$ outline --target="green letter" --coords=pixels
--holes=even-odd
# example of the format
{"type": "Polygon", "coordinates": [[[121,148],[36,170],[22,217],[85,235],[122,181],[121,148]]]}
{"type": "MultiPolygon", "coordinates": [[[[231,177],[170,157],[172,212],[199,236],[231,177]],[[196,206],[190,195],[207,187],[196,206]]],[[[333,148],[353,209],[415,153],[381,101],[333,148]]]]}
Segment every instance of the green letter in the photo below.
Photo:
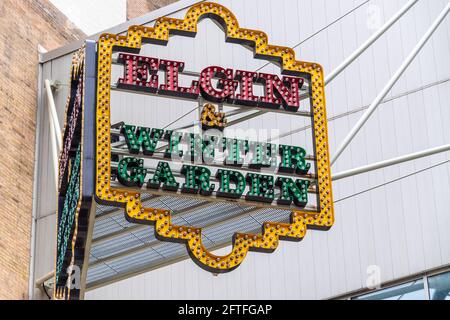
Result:
{"type": "Polygon", "coordinates": [[[272,165],[276,166],[277,155],[276,154],[276,144],[256,142],[250,142],[250,149],[252,153],[252,159],[249,165],[249,167],[259,168],[264,167],[271,167],[272,165]]]}
{"type": "Polygon", "coordinates": [[[216,147],[217,149],[219,138],[215,136],[204,135],[202,143],[202,145],[203,161],[207,164],[214,162],[215,152],[216,147]]]}
{"type": "Polygon", "coordinates": [[[220,187],[217,192],[217,196],[220,197],[235,198],[239,198],[243,193],[246,187],[246,183],[244,177],[241,173],[236,171],[218,169],[216,174],[216,178],[220,179],[220,187]],[[236,189],[231,189],[230,184],[233,181],[236,185],[236,189]]]}
{"type": "Polygon", "coordinates": [[[167,130],[164,137],[168,142],[168,147],[165,152],[164,157],[167,158],[171,158],[173,154],[174,155],[181,158],[183,155],[183,151],[179,151],[179,145],[181,141],[183,134],[182,132],[174,132],[171,130],[167,130]]]}
{"type": "Polygon", "coordinates": [[[160,188],[161,183],[163,183],[162,189],[164,190],[177,191],[179,185],[176,181],[174,177],[170,168],[169,163],[161,161],[158,164],[158,165],[154,174],[153,178],[149,180],[147,184],[148,188],[156,189],[160,188]]]}
{"type": "Polygon", "coordinates": [[[125,157],[120,160],[118,167],[118,179],[120,183],[126,186],[133,187],[137,186],[141,187],[143,185],[145,177],[147,173],[147,169],[143,169],[143,160],[132,157],[125,157]]]}
{"type": "Polygon", "coordinates": [[[291,173],[295,172],[297,174],[305,174],[309,171],[310,167],[310,163],[306,163],[305,158],[306,152],[303,148],[284,145],[279,145],[279,153],[281,156],[281,163],[279,167],[279,172],[286,172],[291,173]]]}
{"type": "Polygon", "coordinates": [[[201,135],[192,133],[186,133],[186,135],[189,139],[189,146],[188,150],[186,154],[186,160],[187,160],[194,163],[201,163],[202,161],[202,139],[201,135]]]}
{"type": "Polygon", "coordinates": [[[182,186],[181,192],[188,193],[192,193],[197,194],[200,189],[200,194],[206,196],[211,195],[212,191],[214,190],[215,186],[214,184],[210,184],[210,180],[211,172],[209,169],[202,167],[196,166],[182,165],[181,173],[186,176],[186,182],[182,186]]]}
{"type": "Polygon", "coordinates": [[[276,181],[276,185],[280,187],[280,197],[277,201],[278,204],[285,205],[290,205],[294,200],[294,204],[299,207],[305,207],[308,201],[308,188],[310,184],[310,180],[302,180],[298,179],[294,182],[291,178],[283,178],[279,177],[276,181]]]}
{"type": "Polygon", "coordinates": [[[274,198],[274,189],[273,191],[274,183],[274,177],[269,175],[262,175],[253,173],[249,173],[246,175],[246,179],[250,186],[250,190],[246,195],[246,200],[258,201],[263,202],[271,203],[274,198]]]}
{"type": "Polygon", "coordinates": [[[148,155],[152,155],[155,150],[157,143],[160,139],[163,134],[164,130],[160,129],[154,129],[139,127],[136,128],[135,126],[124,124],[121,129],[121,133],[124,135],[129,151],[134,154],[138,154],[142,146],[144,154],[148,155]]]}
{"type": "Polygon", "coordinates": [[[249,146],[248,141],[244,140],[224,138],[222,142],[223,146],[223,151],[228,150],[227,157],[225,161],[226,164],[232,166],[242,166],[243,162],[241,155],[246,155],[249,150],[249,146]]]}

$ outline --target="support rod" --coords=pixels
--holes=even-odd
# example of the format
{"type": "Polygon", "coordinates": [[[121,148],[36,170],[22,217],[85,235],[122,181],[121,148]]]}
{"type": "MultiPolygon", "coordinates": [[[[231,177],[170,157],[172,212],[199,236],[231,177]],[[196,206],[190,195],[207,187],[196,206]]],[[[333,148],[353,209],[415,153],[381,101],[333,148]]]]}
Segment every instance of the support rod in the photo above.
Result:
{"type": "Polygon", "coordinates": [[[54,100],[53,94],[50,81],[47,78],[44,82],[48,99],[48,109],[50,118],[50,122],[54,127],[55,128],[57,144],[58,150],[61,150],[62,142],[61,131],[56,110],[56,106],[54,100]]]}
{"type": "MultiPolygon", "coordinates": [[[[52,159],[54,171],[55,189],[57,190],[59,185],[58,180],[58,173],[59,169],[58,160],[59,153],[57,141],[58,140],[57,135],[56,129],[53,122],[52,118],[53,118],[51,110],[53,108],[49,105],[54,103],[50,85],[48,82],[48,85],[50,90],[47,89],[47,91],[48,99],[49,117],[50,117],[49,121],[50,131],[49,133],[50,137],[50,141],[52,152],[52,159]]],[[[46,88],[47,88],[47,81],[49,80],[45,80],[45,84],[46,88]]]]}
{"type": "MultiPolygon", "coordinates": [[[[396,22],[415,4],[419,1],[417,0],[411,0],[403,7],[393,16],[376,32],[368,39],[346,59],[326,77],[324,81],[325,85],[329,84],[333,80],[347,67],[359,57],[368,48],[378,39],[396,22]]],[[[228,126],[230,126],[265,114],[268,111],[263,110],[230,122],[228,126]]],[[[249,110],[239,110],[234,114],[245,112],[249,110]]]]}
{"type": "Polygon", "coordinates": [[[54,275],[54,270],[53,270],[40,278],[36,280],[35,285],[35,287],[39,288],[40,287],[47,281],[51,279],[54,275]]]}
{"type": "Polygon", "coordinates": [[[325,85],[326,85],[339,75],[341,72],[355,60],[368,48],[378,39],[396,22],[414,5],[419,1],[417,0],[411,0],[403,7],[393,16],[377,31],[349,56],[336,68],[325,78],[325,85]]]}
{"type": "Polygon", "coordinates": [[[58,173],[59,168],[58,167],[58,154],[56,138],[56,134],[54,126],[50,123],[50,135],[52,151],[52,160],[54,169],[55,189],[58,190],[59,183],[58,181],[59,171],[58,173]]]}
{"type": "MultiPolygon", "coordinates": [[[[450,81],[450,77],[434,82],[425,85],[411,90],[406,91],[391,97],[383,99],[381,103],[385,103],[396,100],[402,97],[439,85],[450,81]]],[[[328,122],[345,117],[349,115],[361,112],[367,109],[369,105],[364,106],[360,107],[332,116],[327,119],[328,122]]],[[[268,139],[268,142],[272,142],[299,132],[301,132],[311,128],[311,124],[306,126],[300,127],[292,130],[288,132],[283,133],[273,138],[268,139]]],[[[126,142],[122,142],[123,144],[126,142]]]]}
{"type": "Polygon", "coordinates": [[[378,169],[409,161],[421,158],[439,153],[450,151],[450,144],[449,144],[438,147],[432,148],[402,156],[382,161],[368,165],[353,169],[341,172],[333,175],[332,180],[334,181],[349,177],[363,173],[369,172],[378,169]]]}
{"type": "Polygon", "coordinates": [[[356,124],[337,149],[331,160],[331,164],[332,166],[367,121],[380,104],[405,71],[423,47],[441,23],[444,20],[450,9],[450,2],[447,5],[420,40],[402,64],[383,89],[378,95],[356,124]]]}

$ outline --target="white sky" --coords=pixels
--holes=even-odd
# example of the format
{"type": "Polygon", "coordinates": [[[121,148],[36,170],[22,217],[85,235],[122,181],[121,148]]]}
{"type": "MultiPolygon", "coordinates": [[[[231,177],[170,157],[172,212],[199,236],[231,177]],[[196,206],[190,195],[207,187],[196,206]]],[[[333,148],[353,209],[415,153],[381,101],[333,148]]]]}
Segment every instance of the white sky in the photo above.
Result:
{"type": "Polygon", "coordinates": [[[72,23],[88,35],[91,35],[97,33],[126,21],[126,0],[49,0],[54,5],[70,19],[72,23]]]}

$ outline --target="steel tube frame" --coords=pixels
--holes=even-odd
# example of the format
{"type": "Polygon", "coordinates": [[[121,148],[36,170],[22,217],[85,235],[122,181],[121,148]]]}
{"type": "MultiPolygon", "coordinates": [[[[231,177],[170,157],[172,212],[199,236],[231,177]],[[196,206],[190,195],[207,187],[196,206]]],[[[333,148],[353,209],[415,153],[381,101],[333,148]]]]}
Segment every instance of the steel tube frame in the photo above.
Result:
{"type": "MultiPolygon", "coordinates": [[[[59,153],[58,146],[57,140],[58,142],[58,137],[56,136],[55,127],[53,121],[53,116],[51,110],[52,109],[51,105],[52,103],[54,107],[53,95],[50,87],[50,94],[48,90],[47,91],[47,95],[48,101],[47,105],[49,110],[49,128],[50,142],[52,150],[52,157],[53,167],[54,173],[55,185],[56,191],[58,188],[58,157],[59,153]]],[[[47,81],[49,80],[45,80],[46,82],[45,86],[47,87],[47,81]]]]}
{"type": "MultiPolygon", "coordinates": [[[[396,22],[414,5],[420,0],[411,0],[403,7],[393,16],[376,32],[368,39],[346,59],[326,77],[324,81],[325,85],[326,85],[336,78],[341,72],[353,62],[373,44],[377,40],[396,22]]],[[[230,122],[228,126],[235,124],[266,114],[268,112],[265,110],[261,110],[255,113],[230,122]]],[[[240,110],[234,114],[250,111],[248,110],[240,110]]]]}
{"type": "Polygon", "coordinates": [[[334,181],[349,177],[363,173],[369,172],[378,169],[409,161],[421,158],[439,153],[450,151],[450,144],[428,149],[421,151],[398,157],[387,160],[382,161],[368,165],[338,173],[332,176],[332,180],[334,181]]]}
{"type": "Polygon", "coordinates": [[[53,270],[35,281],[35,287],[38,288],[43,285],[46,281],[50,280],[54,275],[54,270],[53,270]]]}
{"type": "Polygon", "coordinates": [[[57,143],[58,150],[61,150],[62,142],[61,132],[61,128],[59,123],[55,104],[50,80],[46,79],[44,82],[48,99],[48,107],[51,124],[52,124],[54,128],[56,133],[57,143]]]}
{"type": "Polygon", "coordinates": [[[50,136],[52,152],[52,159],[54,170],[55,188],[58,189],[58,158],[62,142],[61,141],[61,131],[59,126],[58,119],[56,113],[56,108],[50,82],[47,78],[44,83],[46,89],[47,97],[47,104],[49,116],[50,136]]]}
{"type": "Polygon", "coordinates": [[[450,10],[450,2],[442,11],[427,31],[422,37],[408,56],[399,68],[385,86],[372,103],[345,138],[338,148],[331,160],[331,164],[332,166],[370,117],[380,104],[405,71],[435,31],[445,18],[450,10]]]}
{"type": "MultiPolygon", "coordinates": [[[[37,214],[37,208],[38,200],[37,196],[38,184],[38,172],[40,163],[39,154],[42,128],[41,120],[43,112],[42,108],[43,98],[43,65],[39,62],[38,69],[38,86],[36,120],[36,126],[35,149],[34,153],[35,157],[34,161],[33,184],[32,211],[31,229],[30,252],[28,294],[29,300],[34,298],[35,287],[34,282],[36,277],[35,272],[35,263],[37,222],[38,219],[37,214]]],[[[40,53],[46,51],[42,46],[38,45],[38,50],[40,53]]]]}
{"type": "Polygon", "coordinates": [[[368,39],[356,50],[349,56],[336,68],[327,76],[325,78],[325,85],[326,85],[333,80],[348,66],[355,60],[378,39],[395,23],[414,5],[419,1],[417,0],[411,0],[403,7],[393,16],[378,30],[368,39]]]}

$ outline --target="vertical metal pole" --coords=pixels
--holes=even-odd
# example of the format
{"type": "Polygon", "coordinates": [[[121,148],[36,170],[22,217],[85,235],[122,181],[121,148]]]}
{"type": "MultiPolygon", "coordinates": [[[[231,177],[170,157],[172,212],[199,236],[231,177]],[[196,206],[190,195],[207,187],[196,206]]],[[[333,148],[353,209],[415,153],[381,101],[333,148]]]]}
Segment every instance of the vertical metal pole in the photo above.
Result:
{"type": "Polygon", "coordinates": [[[386,85],[378,95],[363,115],[352,129],[338,148],[331,160],[331,164],[332,166],[346,148],[369,118],[377,108],[404,72],[426,43],[437,28],[445,18],[450,10],[450,2],[447,5],[424,35],[417,44],[412,51],[386,85]]]}
{"type": "MultiPolygon", "coordinates": [[[[41,129],[42,101],[43,103],[42,94],[42,80],[43,66],[40,62],[38,65],[38,81],[37,102],[36,117],[35,140],[35,152],[33,180],[32,214],[31,228],[30,249],[29,279],[29,284],[28,299],[33,301],[34,297],[35,285],[34,286],[35,272],[36,238],[37,210],[38,203],[37,198],[38,182],[38,173],[40,161],[39,156],[41,129]]],[[[39,45],[38,50],[39,54],[44,50],[39,45]]]]}

